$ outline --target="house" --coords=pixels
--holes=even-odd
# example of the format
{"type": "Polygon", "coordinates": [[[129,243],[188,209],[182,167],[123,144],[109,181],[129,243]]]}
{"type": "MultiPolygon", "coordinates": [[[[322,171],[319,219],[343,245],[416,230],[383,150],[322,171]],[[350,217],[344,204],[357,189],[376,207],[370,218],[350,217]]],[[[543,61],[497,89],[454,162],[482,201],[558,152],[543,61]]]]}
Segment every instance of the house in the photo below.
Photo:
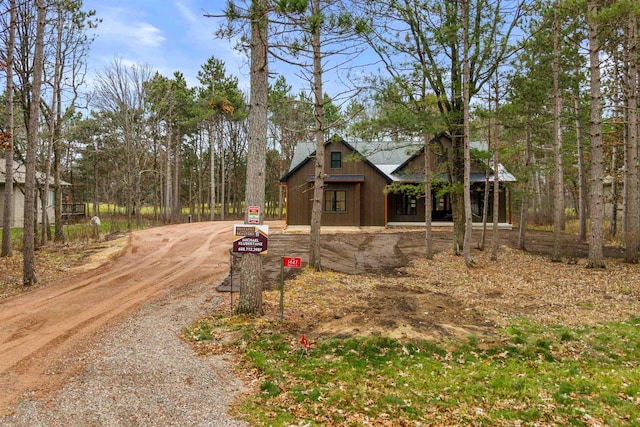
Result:
{"type": "MultiPolygon", "coordinates": [[[[413,195],[411,191],[388,191],[399,186],[407,189],[424,183],[424,145],[420,143],[357,142],[349,143],[338,136],[327,141],[325,148],[325,176],[324,207],[321,222],[323,226],[387,227],[420,225],[425,223],[425,204],[422,196],[413,195]]],[[[315,144],[304,142],[297,145],[289,172],[279,180],[286,187],[287,212],[287,226],[310,225],[315,163],[315,144]]],[[[474,160],[470,176],[471,180],[472,211],[474,222],[480,221],[482,216],[486,170],[480,162],[474,160]]],[[[501,164],[498,173],[500,189],[499,198],[499,221],[502,227],[511,227],[511,207],[508,183],[517,181],[501,164]]],[[[451,225],[452,213],[450,196],[439,192],[440,188],[436,182],[431,194],[433,208],[431,215],[433,225],[443,224],[451,225]]],[[[494,173],[490,169],[489,178],[490,188],[489,223],[492,217],[493,185],[494,173]]],[[[431,170],[438,174],[438,166],[444,160],[435,157],[431,170]]],[[[438,138],[451,138],[446,134],[440,134],[438,138]]]]}
{"type": "MultiPolygon", "coordinates": [[[[24,197],[25,169],[24,165],[14,161],[13,166],[13,180],[14,184],[13,191],[13,200],[12,227],[22,227],[24,224],[24,197]]],[[[6,163],[4,158],[0,158],[0,228],[5,214],[4,209],[4,201],[6,174],[6,163]]],[[[54,198],[53,179],[50,177],[50,186],[49,193],[47,197],[47,211],[50,223],[54,224],[54,198]]],[[[36,171],[36,178],[39,183],[43,183],[45,179],[45,174],[36,171]]],[[[41,222],[41,199],[37,197],[38,221],[41,222]]],[[[66,186],[71,185],[63,181],[62,184],[66,186]]]]}

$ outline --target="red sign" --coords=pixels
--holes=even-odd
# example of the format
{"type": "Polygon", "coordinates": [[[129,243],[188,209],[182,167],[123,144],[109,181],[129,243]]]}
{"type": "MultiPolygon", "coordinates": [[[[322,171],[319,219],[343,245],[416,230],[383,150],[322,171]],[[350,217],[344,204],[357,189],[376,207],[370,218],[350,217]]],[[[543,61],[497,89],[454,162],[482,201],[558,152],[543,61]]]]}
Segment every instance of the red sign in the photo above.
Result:
{"type": "Polygon", "coordinates": [[[301,258],[299,257],[284,257],[283,259],[283,263],[284,267],[293,268],[301,268],[301,258]]]}

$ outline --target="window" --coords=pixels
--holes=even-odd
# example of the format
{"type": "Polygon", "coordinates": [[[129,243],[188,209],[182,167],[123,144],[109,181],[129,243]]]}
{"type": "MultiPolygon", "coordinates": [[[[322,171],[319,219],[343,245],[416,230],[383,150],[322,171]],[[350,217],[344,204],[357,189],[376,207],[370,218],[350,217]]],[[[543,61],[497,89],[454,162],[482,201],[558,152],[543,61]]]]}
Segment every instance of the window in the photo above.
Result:
{"type": "Polygon", "coordinates": [[[325,212],[346,212],[346,190],[325,190],[325,212]]]}
{"type": "Polygon", "coordinates": [[[330,153],[331,157],[331,166],[330,164],[331,169],[340,169],[341,167],[341,152],[332,152],[330,153]]]}
{"type": "Polygon", "coordinates": [[[410,195],[402,194],[398,196],[396,208],[396,214],[401,215],[417,215],[417,202],[416,198],[410,195]]]}

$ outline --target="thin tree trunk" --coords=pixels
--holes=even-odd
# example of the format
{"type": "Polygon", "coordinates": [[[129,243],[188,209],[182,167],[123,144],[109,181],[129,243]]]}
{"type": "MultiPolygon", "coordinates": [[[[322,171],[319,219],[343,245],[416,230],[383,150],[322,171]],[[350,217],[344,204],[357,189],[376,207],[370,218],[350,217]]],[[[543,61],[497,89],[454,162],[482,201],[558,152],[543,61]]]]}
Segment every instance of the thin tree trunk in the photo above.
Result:
{"type": "Polygon", "coordinates": [[[603,250],[603,222],[604,214],[603,191],[603,151],[601,123],[602,119],[601,102],[600,72],[598,32],[599,30],[595,15],[598,9],[596,1],[591,0],[588,4],[589,12],[589,46],[590,78],[590,106],[591,171],[591,180],[590,184],[591,192],[590,215],[591,230],[589,240],[589,252],[587,268],[605,268],[603,250]]]}
{"type": "Polygon", "coordinates": [[[13,168],[14,116],[13,97],[14,93],[13,76],[13,62],[15,45],[16,7],[15,0],[10,0],[10,18],[9,39],[7,47],[6,68],[6,91],[5,132],[3,144],[3,148],[5,151],[5,169],[4,210],[2,225],[2,242],[1,257],[11,257],[13,254],[10,231],[13,226],[14,209],[13,196],[13,168]]]}
{"type": "Polygon", "coordinates": [[[554,139],[554,152],[553,209],[553,244],[551,256],[551,261],[558,262],[562,260],[561,245],[561,231],[563,227],[564,205],[563,190],[564,192],[563,179],[562,148],[562,131],[560,117],[562,105],[562,101],[559,84],[559,45],[558,0],[556,0],[554,7],[554,20],[553,39],[554,53],[552,67],[554,100],[553,117],[554,139]]]}
{"type": "Polygon", "coordinates": [[[464,244],[463,248],[466,267],[471,267],[473,263],[471,256],[472,213],[471,211],[470,188],[470,171],[471,167],[470,160],[470,90],[469,86],[470,78],[469,49],[469,7],[468,0],[462,0],[463,26],[463,94],[464,111],[463,116],[464,138],[464,201],[465,223],[464,244]]]}
{"type": "Polygon", "coordinates": [[[221,211],[220,219],[224,222],[227,211],[227,205],[226,182],[226,159],[224,145],[224,136],[221,135],[220,144],[220,156],[219,156],[221,164],[220,167],[220,181],[221,187],[220,191],[221,211]]]}
{"type": "Polygon", "coordinates": [[[576,121],[575,120],[576,129],[576,134],[578,169],[578,209],[579,229],[578,238],[581,242],[586,240],[587,227],[586,198],[585,172],[584,167],[584,148],[581,119],[581,105],[579,96],[579,92],[574,96],[576,121]]]}
{"type": "Polygon", "coordinates": [[[489,195],[490,195],[489,186],[489,176],[490,178],[489,164],[486,165],[484,187],[483,196],[482,219],[482,229],[480,241],[478,248],[483,251],[484,251],[486,244],[486,238],[487,230],[489,195]]]}
{"type": "Polygon", "coordinates": [[[640,217],[638,213],[640,207],[638,177],[639,172],[638,155],[638,116],[637,112],[638,104],[638,82],[638,54],[637,19],[630,18],[627,26],[628,50],[628,70],[629,74],[627,79],[628,85],[627,90],[628,132],[627,142],[628,146],[627,151],[628,159],[627,164],[628,170],[625,185],[626,204],[625,209],[625,262],[636,263],[640,260],[640,217]]]}
{"type": "MultiPolygon", "coordinates": [[[[44,160],[45,178],[40,190],[41,194],[40,196],[41,200],[41,222],[42,232],[40,242],[41,246],[46,246],[51,236],[50,230],[48,226],[48,215],[47,211],[48,205],[48,196],[50,189],[51,165],[51,160],[53,149],[53,130],[51,127],[51,137],[46,145],[46,157],[44,160]]],[[[55,111],[52,111],[51,122],[51,126],[54,126],[53,123],[55,111]]]]}
{"type": "Polygon", "coordinates": [[[432,198],[431,191],[432,193],[431,172],[431,158],[430,137],[427,135],[424,136],[425,164],[424,168],[425,182],[425,255],[426,259],[433,259],[433,254],[432,221],[432,212],[433,208],[432,203],[432,198]]]}
{"type": "Polygon", "coordinates": [[[172,186],[173,184],[171,160],[172,154],[172,129],[170,125],[167,127],[166,142],[166,149],[165,153],[166,157],[165,162],[165,183],[164,214],[165,223],[170,223],[172,218],[173,194],[172,186]]]}
{"type": "Polygon", "coordinates": [[[215,130],[214,125],[212,120],[209,126],[208,137],[209,135],[210,167],[210,220],[215,221],[216,194],[215,163],[215,130]]]}
{"type": "Polygon", "coordinates": [[[491,257],[489,258],[493,261],[497,261],[498,257],[499,241],[499,200],[500,190],[499,167],[499,148],[500,150],[499,138],[500,134],[499,129],[499,122],[497,117],[499,108],[499,86],[498,77],[496,74],[495,91],[495,99],[494,97],[496,118],[495,123],[494,141],[493,152],[493,233],[491,257]]]}
{"type": "Polygon", "coordinates": [[[39,134],[40,102],[43,70],[44,66],[44,33],[46,21],[46,8],[44,0],[37,0],[36,4],[37,10],[37,24],[34,59],[31,89],[31,99],[28,124],[27,147],[25,179],[24,222],[23,245],[23,285],[28,286],[34,285],[37,281],[35,262],[35,235],[34,230],[35,222],[36,176],[35,164],[36,160],[36,152],[39,134]]]}
{"type": "MultiPolygon", "coordinates": [[[[479,249],[484,251],[486,243],[486,237],[488,214],[489,190],[489,183],[490,169],[489,160],[487,160],[485,175],[483,198],[482,221],[482,229],[480,241],[479,246],[478,244],[479,249]]],[[[490,114],[488,120],[488,151],[491,152],[492,142],[491,144],[492,136],[491,106],[490,100],[489,103],[489,112],[490,114]]]]}
{"type": "Polygon", "coordinates": [[[55,225],[54,240],[57,242],[64,242],[64,237],[62,219],[62,189],[60,172],[61,166],[61,135],[62,116],[61,112],[62,108],[61,89],[60,85],[61,81],[62,43],[63,29],[63,21],[62,8],[58,5],[58,13],[56,51],[53,93],[52,97],[51,128],[51,147],[53,151],[53,163],[52,167],[53,171],[54,199],[54,221],[55,225]]]}
{"type": "Polygon", "coordinates": [[[612,148],[611,161],[612,180],[611,187],[611,211],[610,230],[609,232],[612,237],[616,237],[618,230],[618,200],[619,196],[618,177],[618,166],[617,162],[618,152],[618,147],[615,143],[612,148]]]}
{"type": "MultiPolygon", "coordinates": [[[[325,153],[322,76],[321,51],[320,31],[319,26],[313,32],[312,40],[314,85],[313,89],[314,95],[315,138],[316,148],[314,190],[313,198],[310,233],[309,266],[317,270],[321,270],[322,266],[321,261],[321,248],[320,244],[321,224],[321,220],[323,208],[324,192],[324,173],[325,153]]],[[[313,0],[312,13],[315,15],[320,13],[320,4],[319,0],[313,0]]]]}
{"type": "Polygon", "coordinates": [[[527,177],[521,203],[521,210],[518,239],[518,248],[521,250],[526,250],[526,236],[527,216],[529,197],[529,193],[531,190],[532,179],[530,171],[532,147],[531,146],[531,122],[527,119],[525,130],[526,147],[525,152],[525,170],[527,174],[527,177]]]}

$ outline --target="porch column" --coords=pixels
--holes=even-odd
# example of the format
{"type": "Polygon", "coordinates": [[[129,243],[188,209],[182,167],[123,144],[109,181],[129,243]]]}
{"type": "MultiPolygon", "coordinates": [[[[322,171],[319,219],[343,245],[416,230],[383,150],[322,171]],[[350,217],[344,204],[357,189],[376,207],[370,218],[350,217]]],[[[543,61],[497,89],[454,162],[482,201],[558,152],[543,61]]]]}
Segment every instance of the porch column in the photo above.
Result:
{"type": "Polygon", "coordinates": [[[357,200],[359,201],[357,205],[356,205],[358,210],[357,214],[357,218],[358,222],[357,226],[361,226],[362,224],[361,211],[362,213],[362,204],[363,202],[361,198],[361,185],[360,183],[356,183],[355,187],[356,199],[357,200]]]}
{"type": "Polygon", "coordinates": [[[389,194],[388,193],[384,193],[384,224],[385,228],[388,228],[388,198],[389,194]]]}

